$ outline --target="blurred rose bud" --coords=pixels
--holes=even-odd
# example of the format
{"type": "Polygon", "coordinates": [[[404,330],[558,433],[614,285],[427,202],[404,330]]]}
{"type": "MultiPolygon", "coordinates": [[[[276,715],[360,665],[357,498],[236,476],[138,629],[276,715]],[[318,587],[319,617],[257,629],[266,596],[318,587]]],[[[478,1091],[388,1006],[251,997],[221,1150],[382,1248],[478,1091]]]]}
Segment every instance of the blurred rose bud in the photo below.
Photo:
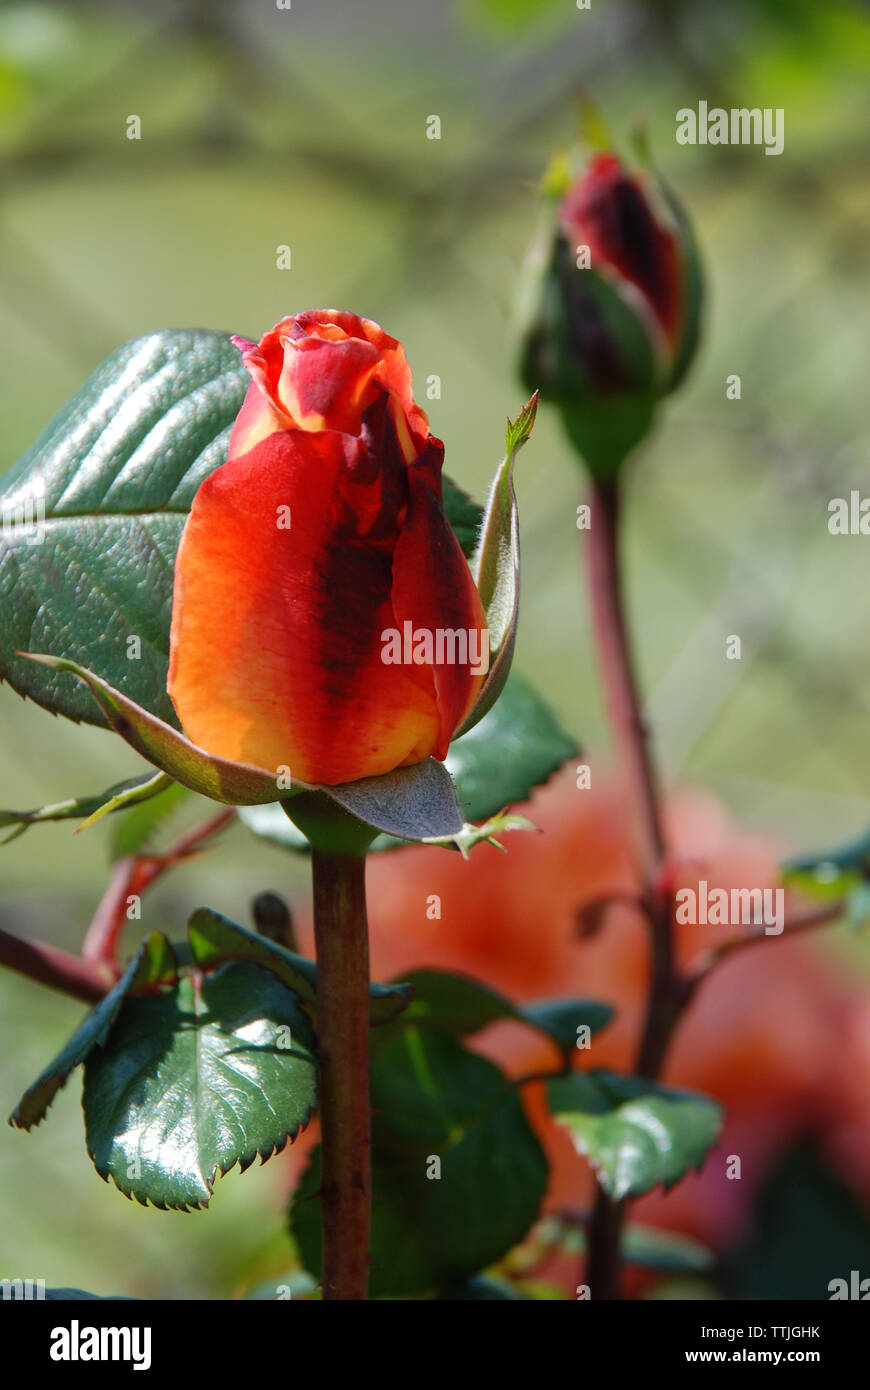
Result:
{"type": "Polygon", "coordinates": [[[628,172],[614,153],[594,154],[578,177],[549,177],[550,202],[545,229],[530,252],[525,296],[522,374],[526,383],[560,408],[568,433],[595,476],[610,476],[649,429],[657,400],[675,388],[687,370],[697,342],[701,283],[697,254],[689,225],[675,198],[650,171],[628,172]]]}
{"type": "Polygon", "coordinates": [[[482,686],[488,650],[487,622],[470,570],[441,505],[442,443],[430,434],[426,417],[413,401],[411,375],[402,346],[371,321],[330,309],[285,318],[256,345],[236,339],[252,381],[231,435],[228,460],[200,485],[185,527],[176,563],[168,689],[188,738],[212,754],[266,768],[288,766],[294,779],[331,785],[385,772],[434,756],[441,759],[482,686]]]}

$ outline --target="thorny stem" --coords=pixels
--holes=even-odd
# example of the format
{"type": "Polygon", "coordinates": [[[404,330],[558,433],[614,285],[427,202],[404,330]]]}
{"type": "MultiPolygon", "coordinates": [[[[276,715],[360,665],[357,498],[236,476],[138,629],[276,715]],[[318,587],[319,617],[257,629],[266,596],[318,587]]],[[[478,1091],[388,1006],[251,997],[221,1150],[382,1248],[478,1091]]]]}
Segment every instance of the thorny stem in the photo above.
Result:
{"type": "Polygon", "coordinates": [[[0,964],[72,997],[94,1004],[115,984],[121,973],[117,958],[117,947],[129,895],[140,894],[173,865],[202,849],[206,841],[235,817],[236,809],[228,807],[182,836],[173,847],[163,854],[123,858],[114,865],[109,885],[95,913],[84,940],[80,957],[38,941],[24,940],[0,929],[0,964]]]}
{"type": "MultiPolygon", "coordinates": [[[[616,479],[594,482],[587,557],[593,628],[607,705],[622,772],[636,820],[643,884],[643,897],[650,928],[652,974],[648,1010],[637,1061],[637,1074],[652,1078],[658,1073],[677,1014],[670,908],[660,889],[660,873],[665,847],[658,805],[657,783],[632,660],[623,600],[619,555],[619,489],[616,479]]],[[[620,1298],[620,1250],[624,1204],[612,1202],[600,1188],[588,1232],[587,1281],[595,1298],[616,1299],[620,1298]]]]}
{"type": "MultiPolygon", "coordinates": [[[[695,990],[721,959],[764,938],[764,933],[753,933],[710,952],[693,971],[682,977],[675,966],[672,933],[672,902],[663,889],[660,875],[666,847],[660,818],[656,778],[633,665],[623,601],[619,555],[619,491],[616,479],[593,484],[591,527],[587,549],[593,627],[607,703],[625,783],[637,821],[643,883],[642,900],[650,928],[652,973],[648,1009],[635,1068],[636,1075],[652,1079],[659,1076],[675,1026],[695,990]]],[[[620,1299],[620,1251],[625,1202],[613,1202],[600,1187],[588,1228],[587,1281],[595,1298],[620,1299]]],[[[787,921],[784,930],[788,935],[835,921],[845,906],[839,901],[787,921]]]]}
{"type": "Polygon", "coordinates": [[[369,982],[368,940],[365,895],[365,855],[312,849],[314,919],[317,965],[317,1025],[319,1068],[319,1107],[322,1147],[322,1166],[323,1300],[366,1300],[368,1283],[370,1213],[369,982]]]}
{"type": "Polygon", "coordinates": [[[82,946],[82,956],[89,960],[116,963],[118,943],[125,922],[129,896],[139,896],[169,869],[181,860],[191,857],[207,846],[206,842],[234,819],[237,813],[234,807],[226,807],[208,820],[187,832],[165,853],[123,857],[114,864],[110,881],[91,921],[82,946]]]}
{"type": "Polygon", "coordinates": [[[0,929],[0,964],[49,987],[88,1003],[95,1003],[114,985],[118,977],[116,972],[109,966],[86,960],[41,942],[24,940],[0,929]]]}

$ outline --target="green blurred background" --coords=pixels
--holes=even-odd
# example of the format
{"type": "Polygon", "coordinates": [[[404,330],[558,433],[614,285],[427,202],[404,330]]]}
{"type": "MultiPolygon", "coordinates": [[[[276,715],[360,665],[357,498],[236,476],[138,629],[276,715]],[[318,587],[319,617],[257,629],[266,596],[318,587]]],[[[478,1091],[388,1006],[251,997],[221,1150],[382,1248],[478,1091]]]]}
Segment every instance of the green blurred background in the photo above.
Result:
{"type": "MultiPolygon", "coordinates": [[[[281,315],[311,307],[340,306],[374,317],[405,344],[419,388],[437,372],[443,398],[425,403],[453,476],[480,497],[499,456],[505,416],[520,404],[510,327],[516,276],[536,218],[535,184],[551,148],[574,138],[577,93],[597,103],[624,147],[636,120],[645,122],[658,162],[694,215],[708,274],[709,302],[702,353],[686,386],[668,406],[632,482],[628,516],[629,594],[641,670],[666,778],[705,782],[749,825],[773,831],[790,851],[851,837],[870,823],[870,611],[865,538],[828,535],[827,502],[856,488],[870,495],[870,458],[866,450],[870,176],[866,156],[870,27],[864,5],[810,0],[593,0],[589,12],[561,0],[294,0],[290,11],[264,0],[137,5],[119,3],[0,5],[0,334],[4,343],[1,468],[11,463],[102,358],[123,340],[164,325],[208,327],[257,337],[281,315]],[[785,108],[785,153],[772,159],[759,147],[678,147],[674,112],[704,99],[712,105],[785,108]],[[743,636],[743,661],[725,662],[723,633],[743,636]],[[725,376],[742,375],[742,401],[725,400],[725,376]],[[276,269],[276,247],[291,246],[292,270],[276,269]],[[142,140],[125,138],[129,114],[141,116],[142,140]],[[441,116],[442,140],[426,139],[428,115],[441,116]]],[[[278,1163],[221,1181],[210,1213],[183,1216],[143,1210],[102,1187],[84,1152],[75,1078],[33,1137],[0,1129],[0,1275],[44,1277],[49,1284],[152,1297],[226,1297],[286,1252],[276,1225],[278,1163]]],[[[518,666],[550,695],[563,721],[593,752],[607,742],[583,602],[579,601],[575,512],[582,482],[552,416],[544,411],[518,471],[525,565],[518,666]]],[[[0,925],[76,948],[102,889],[108,864],[106,823],[75,839],[68,825],[38,827],[2,851],[0,925]]],[[[118,739],[53,719],[3,687],[0,806],[29,806],[101,789],[140,766],[118,739]]],[[[251,896],[265,886],[304,896],[303,867],[234,827],[226,851],[181,868],[148,899],[146,926],[177,929],[191,906],[205,900],[247,922],[251,896]]],[[[2,977],[3,1103],[7,1110],[77,1023],[82,1007],[25,982],[2,977]]]]}

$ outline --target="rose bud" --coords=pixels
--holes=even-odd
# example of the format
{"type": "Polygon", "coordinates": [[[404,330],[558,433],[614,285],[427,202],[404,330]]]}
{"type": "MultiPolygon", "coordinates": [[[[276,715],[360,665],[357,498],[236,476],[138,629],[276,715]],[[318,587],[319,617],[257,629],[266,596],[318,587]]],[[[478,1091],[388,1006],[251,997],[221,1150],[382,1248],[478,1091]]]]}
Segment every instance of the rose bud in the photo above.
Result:
{"type": "Polygon", "coordinates": [[[484,680],[489,645],[486,618],[470,570],[441,505],[443,447],[413,399],[411,374],[402,346],[372,321],[330,309],[284,318],[256,344],[237,339],[251,383],[231,435],[228,460],[206,479],[196,493],[176,559],[168,689],[185,732],[195,744],[221,757],[267,769],[289,767],[291,776],[307,783],[335,785],[446,755],[450,739],[471,708],[484,680]]]}
{"type": "Polygon", "coordinates": [[[596,476],[609,476],[650,427],[656,401],[676,387],[688,368],[698,337],[700,273],[690,226],[673,196],[650,171],[628,172],[614,153],[595,154],[576,179],[550,180],[546,230],[530,251],[526,313],[522,360],[523,380],[559,406],[570,437],[596,476]]]}

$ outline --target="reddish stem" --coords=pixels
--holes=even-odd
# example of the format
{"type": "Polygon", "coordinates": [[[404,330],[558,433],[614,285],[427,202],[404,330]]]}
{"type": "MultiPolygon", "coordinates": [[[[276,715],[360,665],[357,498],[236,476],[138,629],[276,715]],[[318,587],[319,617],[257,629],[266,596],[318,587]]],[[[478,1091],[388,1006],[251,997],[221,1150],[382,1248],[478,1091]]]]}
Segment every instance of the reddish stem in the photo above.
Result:
{"type": "Polygon", "coordinates": [[[91,921],[82,946],[84,959],[116,963],[119,939],[125,923],[129,897],[139,896],[171,867],[181,860],[190,857],[205,847],[205,842],[236,817],[236,808],[228,807],[198,826],[187,832],[166,852],[158,855],[130,856],[116,861],[109,884],[91,921]]]}
{"type": "Polygon", "coordinates": [[[95,1003],[113,986],[118,977],[118,972],[107,965],[84,960],[67,952],[38,941],[26,941],[0,929],[0,964],[49,987],[88,1003],[95,1003]]]}
{"type": "Polygon", "coordinates": [[[323,1300],[359,1301],[367,1298],[369,1251],[371,1174],[370,1170],[369,1023],[369,972],[364,855],[312,849],[314,917],[317,965],[317,1030],[319,1065],[319,1108],[322,1144],[322,1177],[321,1188],[323,1244],[323,1300]]]}
{"type": "MultiPolygon", "coordinates": [[[[653,1078],[658,1073],[676,1017],[677,983],[675,978],[669,904],[658,887],[665,846],[658,805],[657,786],[632,658],[622,592],[619,550],[619,488],[616,479],[594,482],[587,556],[593,628],[608,711],[630,805],[635,817],[643,885],[643,899],[650,927],[652,975],[647,1015],[638,1056],[636,1073],[653,1078]]],[[[593,1298],[620,1298],[620,1249],[624,1204],[612,1202],[600,1188],[588,1230],[587,1278],[593,1298]]]]}

